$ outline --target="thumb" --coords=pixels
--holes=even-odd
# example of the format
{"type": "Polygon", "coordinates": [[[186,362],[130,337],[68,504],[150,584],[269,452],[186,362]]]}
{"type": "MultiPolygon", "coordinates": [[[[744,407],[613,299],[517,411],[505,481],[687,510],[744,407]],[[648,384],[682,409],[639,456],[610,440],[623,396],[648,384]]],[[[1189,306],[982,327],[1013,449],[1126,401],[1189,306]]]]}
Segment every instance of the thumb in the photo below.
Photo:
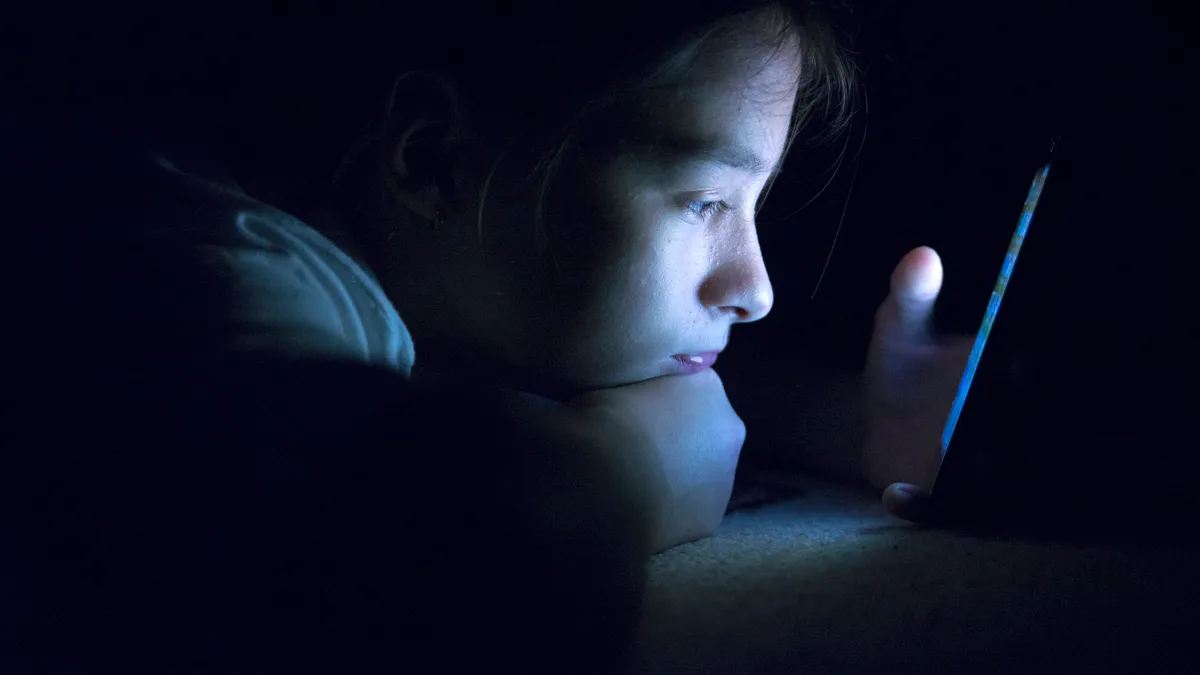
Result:
{"type": "Polygon", "coordinates": [[[892,515],[911,522],[922,524],[936,524],[941,521],[944,514],[939,513],[935,502],[928,492],[914,485],[902,483],[897,483],[889,486],[884,492],[883,501],[886,510],[892,515]]]}
{"type": "Polygon", "coordinates": [[[917,336],[925,334],[929,331],[933,308],[942,285],[943,270],[939,255],[931,248],[922,246],[914,249],[903,257],[892,273],[890,284],[890,292],[886,301],[889,311],[885,313],[892,325],[886,327],[905,336],[917,336]]]}

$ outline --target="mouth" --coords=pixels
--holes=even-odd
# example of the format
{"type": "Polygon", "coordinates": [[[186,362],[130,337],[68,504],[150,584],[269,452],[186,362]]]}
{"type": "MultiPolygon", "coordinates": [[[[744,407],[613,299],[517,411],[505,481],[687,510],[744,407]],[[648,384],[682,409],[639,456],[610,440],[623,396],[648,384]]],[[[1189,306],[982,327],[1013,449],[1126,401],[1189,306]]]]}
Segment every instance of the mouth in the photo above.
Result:
{"type": "Polygon", "coordinates": [[[712,367],[719,355],[719,351],[710,351],[692,354],[678,354],[673,356],[672,359],[679,372],[685,374],[697,373],[712,367]]]}

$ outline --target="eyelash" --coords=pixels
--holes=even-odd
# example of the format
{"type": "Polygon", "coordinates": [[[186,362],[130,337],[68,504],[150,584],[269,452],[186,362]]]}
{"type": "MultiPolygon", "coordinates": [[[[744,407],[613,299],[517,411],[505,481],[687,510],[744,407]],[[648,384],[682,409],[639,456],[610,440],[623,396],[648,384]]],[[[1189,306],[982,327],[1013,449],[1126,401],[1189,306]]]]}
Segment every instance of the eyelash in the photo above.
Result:
{"type": "Polygon", "coordinates": [[[730,205],[724,201],[689,200],[686,205],[687,210],[693,215],[706,219],[713,216],[730,210],[730,205]]]}

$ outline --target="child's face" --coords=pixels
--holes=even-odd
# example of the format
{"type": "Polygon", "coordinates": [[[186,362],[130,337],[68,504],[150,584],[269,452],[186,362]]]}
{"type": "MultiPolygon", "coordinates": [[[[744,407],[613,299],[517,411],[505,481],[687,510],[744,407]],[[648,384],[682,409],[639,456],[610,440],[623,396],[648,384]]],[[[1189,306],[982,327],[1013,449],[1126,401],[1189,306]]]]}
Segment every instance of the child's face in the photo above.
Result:
{"type": "Polygon", "coordinates": [[[755,210],[760,196],[786,148],[800,61],[793,48],[773,53],[765,47],[753,60],[712,53],[697,64],[698,83],[650,94],[619,127],[628,132],[621,143],[577,147],[562,168],[554,190],[560,197],[545,217],[552,244],[548,253],[535,253],[528,210],[513,210],[489,194],[484,239],[490,241],[486,258],[492,292],[477,291],[475,341],[488,343],[481,353],[491,353],[509,367],[541,381],[585,389],[626,384],[668,374],[690,372],[686,360],[726,348],[732,324],[759,320],[770,311],[774,297],[756,233],[755,210]],[[497,226],[520,235],[493,234],[497,226]]]}

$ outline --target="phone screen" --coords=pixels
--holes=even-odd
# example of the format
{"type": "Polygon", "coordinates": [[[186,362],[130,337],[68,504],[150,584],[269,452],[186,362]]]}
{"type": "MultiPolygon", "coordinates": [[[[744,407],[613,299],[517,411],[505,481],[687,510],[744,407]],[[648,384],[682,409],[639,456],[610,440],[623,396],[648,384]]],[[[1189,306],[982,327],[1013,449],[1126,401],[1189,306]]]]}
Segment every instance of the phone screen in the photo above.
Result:
{"type": "Polygon", "coordinates": [[[955,399],[943,431],[941,443],[941,451],[944,458],[955,430],[956,426],[1005,292],[1050,169],[1050,163],[1048,162],[1036,173],[1026,198],[1017,227],[1012,237],[999,275],[994,287],[971,353],[959,385],[955,399]]]}

